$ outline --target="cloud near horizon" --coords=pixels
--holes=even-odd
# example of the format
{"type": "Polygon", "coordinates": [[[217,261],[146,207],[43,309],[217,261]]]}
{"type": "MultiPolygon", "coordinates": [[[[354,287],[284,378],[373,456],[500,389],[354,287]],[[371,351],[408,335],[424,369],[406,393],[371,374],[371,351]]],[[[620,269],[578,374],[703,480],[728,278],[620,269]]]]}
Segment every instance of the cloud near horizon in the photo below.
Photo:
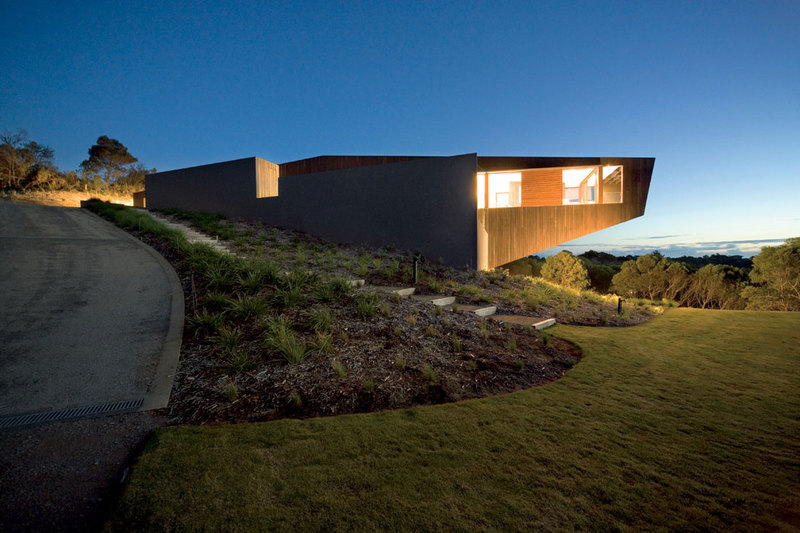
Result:
{"type": "Polygon", "coordinates": [[[642,242],[635,244],[566,244],[543,251],[538,254],[545,256],[553,255],[563,250],[567,250],[577,255],[590,250],[609,253],[617,256],[632,255],[638,256],[657,251],[666,257],[695,256],[700,256],[716,254],[729,255],[738,255],[749,257],[759,254],[763,246],[777,246],[783,244],[786,239],[762,239],[760,240],[734,241],[715,241],[691,243],[683,243],[665,244],[658,246],[653,246],[642,242]]]}

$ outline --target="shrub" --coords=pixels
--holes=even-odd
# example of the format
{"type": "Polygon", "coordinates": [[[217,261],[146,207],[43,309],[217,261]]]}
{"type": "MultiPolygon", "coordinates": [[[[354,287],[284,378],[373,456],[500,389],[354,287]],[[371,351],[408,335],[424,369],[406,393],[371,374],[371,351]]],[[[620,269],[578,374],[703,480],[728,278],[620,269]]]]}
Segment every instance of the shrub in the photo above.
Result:
{"type": "Polygon", "coordinates": [[[589,286],[588,272],[583,263],[570,252],[563,251],[546,259],[541,271],[542,277],[546,280],[560,285],[577,289],[584,289],[589,286]]]}
{"type": "Polygon", "coordinates": [[[402,356],[398,356],[395,362],[395,366],[400,370],[404,370],[406,367],[406,359],[402,356]]]}
{"type": "Polygon", "coordinates": [[[370,394],[374,393],[375,389],[375,383],[373,378],[368,378],[368,379],[364,381],[363,386],[364,390],[370,394]]]}

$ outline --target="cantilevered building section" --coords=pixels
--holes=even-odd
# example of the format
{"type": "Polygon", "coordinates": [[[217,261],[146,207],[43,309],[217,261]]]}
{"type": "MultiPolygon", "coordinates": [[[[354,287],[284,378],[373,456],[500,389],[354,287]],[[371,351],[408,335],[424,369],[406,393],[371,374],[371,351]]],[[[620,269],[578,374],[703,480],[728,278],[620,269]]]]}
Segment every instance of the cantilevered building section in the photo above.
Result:
{"type": "Polygon", "coordinates": [[[644,214],[654,158],[557,157],[489,157],[467,154],[450,157],[382,156],[324,156],[277,165],[256,157],[153,174],[146,177],[146,198],[148,209],[171,208],[221,213],[231,217],[261,221],[265,224],[300,230],[337,242],[390,246],[417,251],[432,260],[455,266],[490,269],[644,214]]]}

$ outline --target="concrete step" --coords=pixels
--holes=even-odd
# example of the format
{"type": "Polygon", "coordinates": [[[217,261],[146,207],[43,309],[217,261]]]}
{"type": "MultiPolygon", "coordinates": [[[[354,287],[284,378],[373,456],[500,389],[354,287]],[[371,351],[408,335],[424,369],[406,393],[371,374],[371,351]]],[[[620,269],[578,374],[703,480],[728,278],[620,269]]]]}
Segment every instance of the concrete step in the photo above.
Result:
{"type": "Polygon", "coordinates": [[[455,296],[437,295],[414,295],[413,298],[418,301],[429,303],[439,306],[445,306],[453,304],[456,300],[455,296]]]}
{"type": "Polygon", "coordinates": [[[540,317],[535,317],[516,315],[492,315],[490,318],[503,324],[507,323],[533,327],[534,329],[541,330],[553,325],[557,322],[554,318],[544,319],[540,317]]]}
{"type": "Polygon", "coordinates": [[[415,291],[414,287],[383,286],[373,286],[376,290],[390,294],[396,294],[402,298],[409,297],[413,295],[415,291]]]}
{"type": "Polygon", "coordinates": [[[467,304],[453,303],[443,307],[444,308],[460,312],[471,312],[479,316],[484,317],[490,316],[495,314],[497,309],[496,306],[486,306],[467,304]]]}

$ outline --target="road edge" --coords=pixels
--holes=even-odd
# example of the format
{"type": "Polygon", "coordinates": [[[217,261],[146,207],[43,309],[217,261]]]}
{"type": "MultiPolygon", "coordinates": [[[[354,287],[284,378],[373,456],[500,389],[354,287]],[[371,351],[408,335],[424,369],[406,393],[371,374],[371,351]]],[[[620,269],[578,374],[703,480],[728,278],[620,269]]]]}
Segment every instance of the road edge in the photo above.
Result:
{"type": "Polygon", "coordinates": [[[147,393],[141,406],[137,411],[148,411],[166,407],[169,401],[180,355],[184,322],[184,293],[179,277],[173,268],[165,258],[153,248],[112,223],[87,209],[82,204],[81,210],[111,226],[144,249],[154,258],[166,275],[170,290],[171,309],[168,329],[163,341],[161,353],[152,382],[148,387],[147,393]]]}

